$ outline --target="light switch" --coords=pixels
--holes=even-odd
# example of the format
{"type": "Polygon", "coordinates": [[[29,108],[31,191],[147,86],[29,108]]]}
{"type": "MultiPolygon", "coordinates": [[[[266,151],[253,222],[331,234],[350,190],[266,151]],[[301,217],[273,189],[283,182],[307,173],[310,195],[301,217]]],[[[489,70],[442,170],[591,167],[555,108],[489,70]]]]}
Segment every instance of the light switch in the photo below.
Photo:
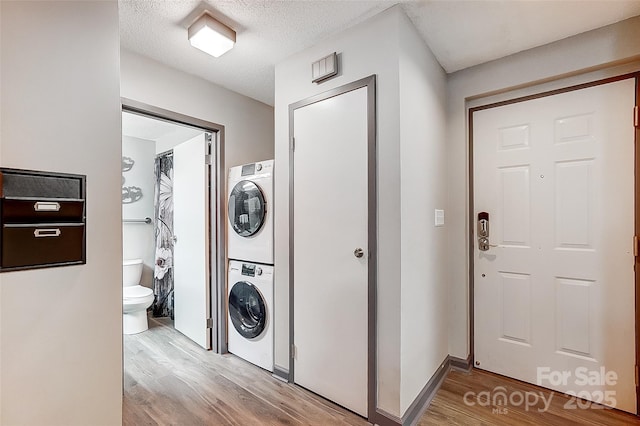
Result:
{"type": "Polygon", "coordinates": [[[435,209],[435,226],[438,227],[444,226],[445,222],[444,210],[439,209],[435,209]]]}

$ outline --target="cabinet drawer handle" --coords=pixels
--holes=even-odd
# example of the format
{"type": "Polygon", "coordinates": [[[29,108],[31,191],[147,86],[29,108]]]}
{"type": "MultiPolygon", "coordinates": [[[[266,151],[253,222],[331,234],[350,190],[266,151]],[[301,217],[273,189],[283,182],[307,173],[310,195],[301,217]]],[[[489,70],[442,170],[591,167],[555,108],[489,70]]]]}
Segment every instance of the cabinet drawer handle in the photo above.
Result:
{"type": "Polygon", "coordinates": [[[45,211],[54,211],[56,212],[60,210],[60,204],[57,202],[36,202],[34,205],[34,210],[38,212],[45,211]]]}
{"type": "Polygon", "coordinates": [[[37,229],[34,231],[34,235],[36,238],[51,237],[56,237],[60,236],[61,232],[60,229],[37,229]]]}

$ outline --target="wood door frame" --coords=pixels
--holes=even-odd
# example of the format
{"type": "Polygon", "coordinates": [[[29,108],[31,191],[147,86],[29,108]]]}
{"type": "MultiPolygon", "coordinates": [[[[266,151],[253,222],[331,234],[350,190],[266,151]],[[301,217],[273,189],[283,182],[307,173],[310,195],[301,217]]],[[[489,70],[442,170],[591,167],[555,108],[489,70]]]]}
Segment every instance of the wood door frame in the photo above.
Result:
{"type": "Polygon", "coordinates": [[[207,255],[209,266],[207,271],[208,289],[211,310],[216,312],[208,312],[209,317],[215,316],[214,323],[207,338],[211,342],[212,350],[217,353],[227,353],[226,304],[226,283],[227,279],[226,252],[226,211],[223,207],[226,202],[225,143],[225,126],[196,118],[126,98],[121,98],[121,107],[122,111],[176,124],[192,127],[215,135],[215,139],[211,154],[215,156],[215,170],[209,170],[209,184],[213,175],[215,175],[216,187],[209,186],[209,210],[207,226],[209,230],[209,251],[207,255]],[[212,214],[217,203],[217,211],[212,214]],[[211,255],[215,249],[215,256],[211,255]]]}
{"type": "Polygon", "coordinates": [[[368,316],[367,345],[368,349],[367,360],[367,413],[369,422],[376,423],[379,416],[377,412],[377,323],[377,196],[377,125],[376,102],[376,74],[364,78],[299,101],[289,105],[289,262],[289,364],[288,381],[294,383],[295,372],[292,351],[294,343],[294,215],[294,152],[293,148],[294,128],[294,113],[297,109],[347,93],[362,88],[367,88],[367,134],[368,228],[368,291],[367,310],[368,316]]]}
{"type": "MultiPolygon", "coordinates": [[[[473,132],[473,114],[479,111],[575,91],[628,79],[635,79],[635,105],[640,104],[640,70],[607,78],[599,79],[589,82],[541,92],[506,100],[468,108],[468,137],[469,209],[468,213],[469,239],[469,251],[468,255],[469,269],[469,334],[471,367],[475,368],[475,312],[474,289],[475,267],[474,256],[476,219],[475,221],[474,196],[473,132]]],[[[635,255],[635,346],[636,350],[635,357],[636,385],[636,416],[640,416],[640,390],[638,374],[638,365],[640,365],[640,257],[635,255]]],[[[640,236],[640,149],[638,145],[640,141],[640,127],[635,126],[634,147],[634,156],[635,234],[640,236]]],[[[629,117],[633,119],[631,111],[629,117]]]]}

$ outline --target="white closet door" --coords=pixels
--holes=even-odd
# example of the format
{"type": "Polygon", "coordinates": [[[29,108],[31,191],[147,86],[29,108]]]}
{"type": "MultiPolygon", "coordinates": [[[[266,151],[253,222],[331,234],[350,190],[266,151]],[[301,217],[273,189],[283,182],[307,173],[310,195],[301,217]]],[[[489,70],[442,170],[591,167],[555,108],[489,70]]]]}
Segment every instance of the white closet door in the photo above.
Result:
{"type": "Polygon", "coordinates": [[[174,147],[174,184],[173,188],[174,208],[174,234],[176,238],[174,249],[174,325],[176,329],[207,350],[211,348],[211,334],[207,326],[207,319],[210,314],[210,294],[208,276],[209,263],[208,216],[208,176],[205,158],[208,148],[205,133],[174,147]]]}
{"type": "Polygon", "coordinates": [[[363,416],[367,417],[367,383],[368,317],[367,313],[368,279],[367,139],[367,88],[362,88],[294,110],[294,125],[295,146],[294,157],[294,339],[296,350],[294,369],[295,382],[363,416]],[[356,249],[363,249],[362,258],[353,254],[356,249]]]}

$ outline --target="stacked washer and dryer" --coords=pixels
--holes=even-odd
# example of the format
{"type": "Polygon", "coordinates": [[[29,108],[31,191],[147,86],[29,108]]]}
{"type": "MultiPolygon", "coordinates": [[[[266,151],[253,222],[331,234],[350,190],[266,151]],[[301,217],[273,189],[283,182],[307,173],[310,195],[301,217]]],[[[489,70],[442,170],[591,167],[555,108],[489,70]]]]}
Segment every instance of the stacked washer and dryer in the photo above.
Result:
{"type": "Polygon", "coordinates": [[[268,371],[273,371],[273,239],[273,176],[274,160],[268,160],[230,168],[228,178],[228,254],[229,260],[227,293],[229,322],[228,333],[228,351],[268,371]]]}

